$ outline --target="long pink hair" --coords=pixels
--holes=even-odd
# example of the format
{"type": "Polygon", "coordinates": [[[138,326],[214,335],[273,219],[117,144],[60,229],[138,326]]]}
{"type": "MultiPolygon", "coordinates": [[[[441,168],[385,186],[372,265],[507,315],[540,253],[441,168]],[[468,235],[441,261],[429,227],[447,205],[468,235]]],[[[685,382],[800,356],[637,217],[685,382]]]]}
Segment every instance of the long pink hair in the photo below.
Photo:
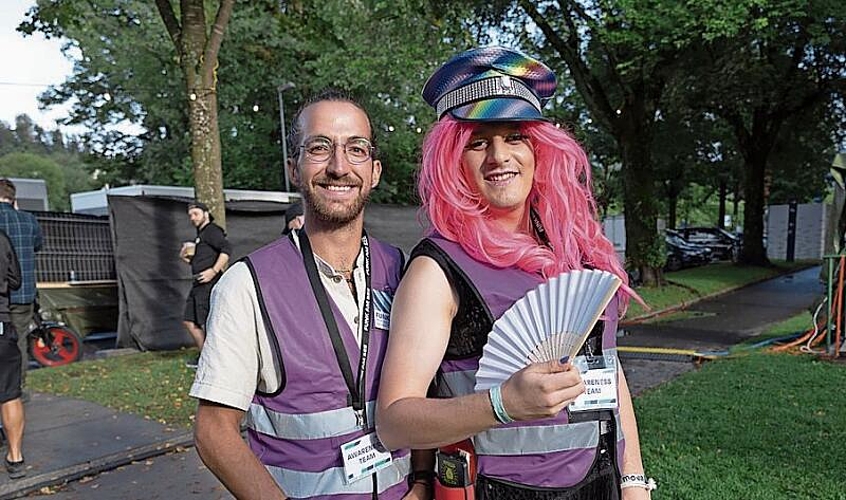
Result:
{"type": "Polygon", "coordinates": [[[535,156],[534,182],[527,203],[537,211],[553,249],[539,244],[533,236],[520,232],[515,234],[489,222],[489,211],[472,180],[466,177],[461,166],[462,152],[476,126],[471,122],[461,122],[446,116],[435,124],[424,139],[422,163],[418,178],[418,188],[422,206],[434,230],[442,236],[458,243],[473,258],[502,268],[515,266],[528,272],[537,272],[548,278],[563,272],[587,267],[607,271],[617,275],[623,282],[620,312],[625,310],[630,296],[637,297],[628,286],[628,277],[615,252],[612,244],[603,234],[591,188],[591,169],[585,152],[570,134],[547,122],[535,121],[521,123],[521,132],[529,137],[535,156]]]}

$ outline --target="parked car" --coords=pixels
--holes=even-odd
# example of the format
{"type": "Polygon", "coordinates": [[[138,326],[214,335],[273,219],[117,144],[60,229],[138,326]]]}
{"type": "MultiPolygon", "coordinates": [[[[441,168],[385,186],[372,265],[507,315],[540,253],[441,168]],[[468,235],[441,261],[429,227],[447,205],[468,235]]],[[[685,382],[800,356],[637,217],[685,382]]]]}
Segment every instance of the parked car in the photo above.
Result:
{"type": "Polygon", "coordinates": [[[712,249],[714,258],[718,260],[729,260],[736,263],[741,253],[742,243],[742,239],[737,235],[723,229],[716,227],[685,227],[677,230],[678,234],[688,242],[704,245],[712,249]]]}
{"type": "Polygon", "coordinates": [[[711,249],[706,246],[686,241],[676,232],[672,230],[665,230],[665,237],[667,256],[665,267],[665,271],[676,271],[683,268],[696,266],[706,264],[712,261],[713,253],[711,249]]]}

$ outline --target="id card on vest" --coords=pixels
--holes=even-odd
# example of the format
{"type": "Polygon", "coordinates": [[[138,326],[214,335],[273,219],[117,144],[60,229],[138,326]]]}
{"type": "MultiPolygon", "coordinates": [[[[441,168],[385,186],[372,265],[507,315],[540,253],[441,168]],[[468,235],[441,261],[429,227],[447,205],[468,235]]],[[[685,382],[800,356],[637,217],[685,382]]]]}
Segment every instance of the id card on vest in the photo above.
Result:
{"type": "Polygon", "coordinates": [[[375,473],[391,464],[393,455],[388,451],[379,451],[384,449],[379,442],[375,431],[340,446],[343,460],[346,484],[350,484],[375,473]]]}
{"type": "Polygon", "coordinates": [[[373,309],[374,315],[374,325],[377,329],[388,330],[390,329],[390,315],[393,298],[393,295],[388,292],[379,290],[373,290],[373,301],[374,305],[373,309]]]}
{"type": "Polygon", "coordinates": [[[568,406],[570,412],[601,410],[618,408],[618,398],[617,385],[618,381],[617,366],[617,358],[613,355],[605,355],[603,356],[577,356],[572,363],[581,372],[586,391],[568,406]]]}

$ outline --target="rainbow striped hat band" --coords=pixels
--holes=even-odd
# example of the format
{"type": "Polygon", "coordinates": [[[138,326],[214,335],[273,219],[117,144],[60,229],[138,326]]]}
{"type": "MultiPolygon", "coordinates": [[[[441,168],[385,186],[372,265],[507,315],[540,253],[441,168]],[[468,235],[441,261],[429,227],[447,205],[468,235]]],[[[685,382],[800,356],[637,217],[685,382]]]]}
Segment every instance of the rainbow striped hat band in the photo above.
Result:
{"type": "Polygon", "coordinates": [[[440,120],[447,112],[455,119],[469,121],[511,121],[544,120],[542,108],[555,91],[557,79],[551,69],[536,59],[509,48],[493,46],[470,50],[455,56],[438,69],[427,81],[422,92],[424,100],[436,110],[440,120]]]}

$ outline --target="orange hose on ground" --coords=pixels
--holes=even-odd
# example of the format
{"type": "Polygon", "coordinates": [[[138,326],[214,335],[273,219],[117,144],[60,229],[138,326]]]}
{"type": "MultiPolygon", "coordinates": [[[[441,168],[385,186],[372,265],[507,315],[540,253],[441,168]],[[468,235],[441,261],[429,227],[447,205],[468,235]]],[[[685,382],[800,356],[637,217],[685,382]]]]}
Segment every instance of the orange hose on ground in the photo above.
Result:
{"type": "MultiPolygon", "coordinates": [[[[771,350],[777,352],[786,351],[794,347],[805,343],[812,335],[813,337],[815,331],[819,332],[827,328],[827,321],[825,320],[818,322],[816,329],[812,327],[805,331],[803,335],[787,343],[771,347],[771,350]]],[[[843,288],[842,286],[835,290],[835,295],[833,298],[833,303],[829,308],[828,315],[835,309],[838,303],[842,305],[842,296],[843,288]]],[[[814,341],[814,345],[818,344],[824,336],[819,334],[817,340],[814,341]]]]}
{"type": "Polygon", "coordinates": [[[805,343],[814,333],[814,329],[812,328],[805,332],[802,336],[796,339],[785,344],[780,344],[771,348],[771,350],[776,352],[785,351],[790,349],[798,345],[805,343]]]}

